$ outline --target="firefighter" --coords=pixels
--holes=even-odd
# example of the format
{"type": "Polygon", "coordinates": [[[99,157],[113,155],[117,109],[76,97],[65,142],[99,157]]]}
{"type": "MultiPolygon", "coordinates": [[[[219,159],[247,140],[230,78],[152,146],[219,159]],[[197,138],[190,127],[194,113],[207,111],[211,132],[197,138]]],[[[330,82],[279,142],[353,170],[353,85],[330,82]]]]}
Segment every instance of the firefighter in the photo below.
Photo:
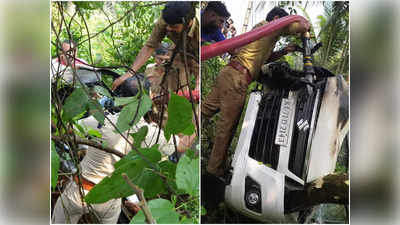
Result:
{"type": "MultiPolygon", "coordinates": [[[[223,177],[225,171],[227,151],[234,133],[246,99],[248,85],[253,81],[257,79],[262,64],[270,58],[277,59],[286,54],[290,51],[294,51],[294,47],[290,46],[282,51],[272,52],[276,43],[281,36],[292,35],[299,33],[303,33],[309,30],[310,24],[306,23],[294,22],[287,26],[274,32],[271,34],[242,47],[231,59],[230,63],[223,68],[220,72],[216,82],[210,93],[202,104],[201,113],[202,111],[202,118],[210,118],[218,112],[220,112],[220,118],[217,122],[217,131],[214,143],[207,167],[208,175],[219,177],[223,177]]],[[[288,15],[288,13],[283,9],[275,7],[267,15],[266,20],[255,25],[253,29],[288,15]]]]}

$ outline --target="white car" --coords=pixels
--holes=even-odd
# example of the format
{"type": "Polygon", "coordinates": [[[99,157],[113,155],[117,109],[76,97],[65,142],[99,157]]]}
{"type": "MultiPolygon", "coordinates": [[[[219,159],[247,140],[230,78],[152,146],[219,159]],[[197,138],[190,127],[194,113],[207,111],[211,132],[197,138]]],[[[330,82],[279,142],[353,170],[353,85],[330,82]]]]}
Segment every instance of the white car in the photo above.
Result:
{"type": "MultiPolygon", "coordinates": [[[[304,185],[328,174],[334,171],[341,144],[348,130],[349,125],[348,114],[348,87],[342,76],[335,76],[323,68],[319,68],[314,85],[312,93],[308,92],[305,84],[289,89],[277,88],[267,91],[254,91],[250,95],[239,139],[231,166],[232,172],[225,190],[225,202],[233,209],[249,217],[265,222],[275,221],[280,222],[284,221],[285,212],[290,211],[288,203],[289,199],[285,198],[290,191],[302,189],[304,185]]],[[[281,69],[288,69],[280,64],[281,69]]]]}

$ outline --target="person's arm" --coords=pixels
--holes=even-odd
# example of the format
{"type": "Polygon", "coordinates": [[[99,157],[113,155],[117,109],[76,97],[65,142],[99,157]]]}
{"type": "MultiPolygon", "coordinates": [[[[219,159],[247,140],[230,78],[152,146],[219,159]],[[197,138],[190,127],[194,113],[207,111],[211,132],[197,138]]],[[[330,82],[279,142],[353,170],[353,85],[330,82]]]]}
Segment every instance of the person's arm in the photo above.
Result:
{"type": "Polygon", "coordinates": [[[286,49],[286,48],[281,50],[273,52],[272,52],[270,56],[266,61],[266,63],[268,63],[276,61],[285,55],[289,53],[288,52],[286,49]]]}
{"type": "MultiPolygon", "coordinates": [[[[310,24],[307,20],[307,22],[296,22],[292,23],[282,30],[282,35],[293,35],[297,33],[303,33],[307,32],[310,28],[310,24]]],[[[273,62],[277,60],[290,52],[295,52],[298,48],[299,47],[294,44],[289,44],[287,47],[282,50],[275,52],[271,53],[270,57],[265,61],[268,63],[273,62]]]]}
{"type": "MultiPolygon", "coordinates": [[[[132,70],[136,72],[145,64],[150,57],[154,51],[159,45],[166,34],[166,27],[167,25],[161,16],[157,21],[154,26],[151,34],[149,38],[145,44],[140,51],[133,64],[131,67],[132,70]]],[[[114,81],[112,85],[112,90],[114,90],[125,81],[125,80],[133,75],[129,71],[114,81]]]]}
{"type": "Polygon", "coordinates": [[[283,49],[275,52],[272,52],[270,56],[266,61],[266,63],[274,62],[275,61],[279,59],[285,55],[291,52],[297,51],[301,48],[298,45],[291,43],[283,49]]]}
{"type": "MultiPolygon", "coordinates": [[[[145,47],[144,45],[136,58],[136,59],[131,67],[132,70],[136,72],[137,71],[145,64],[155,50],[154,48],[151,48],[145,45],[145,47]]],[[[113,82],[112,86],[112,90],[114,90],[124,82],[125,80],[134,75],[129,71],[122,76],[118,78],[113,82]]]]}
{"type": "Polygon", "coordinates": [[[187,151],[187,149],[190,149],[192,145],[193,145],[195,141],[197,136],[196,133],[191,134],[193,135],[186,135],[179,138],[179,141],[177,146],[177,150],[179,153],[183,153],[187,151]]]}
{"type": "Polygon", "coordinates": [[[309,22],[307,21],[303,22],[294,22],[289,25],[283,29],[281,34],[284,35],[293,35],[297,33],[304,33],[310,30],[310,26],[311,26],[309,22]]]}

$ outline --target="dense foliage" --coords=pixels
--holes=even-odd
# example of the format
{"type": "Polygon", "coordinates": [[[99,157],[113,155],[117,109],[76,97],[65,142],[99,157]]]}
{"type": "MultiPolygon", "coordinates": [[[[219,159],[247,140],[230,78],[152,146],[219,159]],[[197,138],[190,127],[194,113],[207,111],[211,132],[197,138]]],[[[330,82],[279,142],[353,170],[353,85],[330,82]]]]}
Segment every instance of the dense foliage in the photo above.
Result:
{"type": "MultiPolygon", "coordinates": [[[[132,63],[152,31],[152,25],[159,16],[164,2],[122,2],[110,1],[108,2],[52,2],[51,27],[51,57],[56,57],[61,41],[69,39],[75,41],[78,45],[78,57],[86,60],[91,66],[112,68],[119,74],[123,74],[132,63]]],[[[125,181],[121,175],[125,173],[133,183],[143,189],[152,215],[157,223],[199,223],[199,162],[198,149],[188,150],[176,165],[162,157],[157,144],[146,148],[133,144],[132,151],[114,165],[115,169],[111,176],[104,179],[91,190],[84,198],[85,202],[89,204],[102,203],[114,198],[126,197],[133,194],[133,190],[125,181]]],[[[107,117],[97,101],[92,99],[87,86],[79,83],[65,101],[61,101],[60,91],[63,86],[58,80],[52,86],[51,112],[52,138],[60,138],[74,151],[69,151],[69,157],[78,165],[80,156],[74,154],[77,144],[74,140],[74,136],[84,138],[101,138],[101,134],[95,130],[78,125],[78,121],[89,111],[97,120],[102,125],[107,117]]],[[[133,97],[114,97],[115,106],[125,105],[120,113],[116,125],[116,133],[130,130],[146,112],[150,110],[152,103],[146,92],[142,91],[133,97]]],[[[176,95],[172,95],[168,108],[169,117],[165,131],[168,138],[179,133],[192,134],[194,130],[191,104],[184,98],[176,95]]],[[[52,170],[51,177],[53,189],[59,189],[57,182],[60,159],[58,154],[55,150],[55,142],[52,140],[51,161],[52,170]]],[[[146,125],[136,133],[130,134],[135,143],[141,143],[148,132],[146,125]]],[[[93,90],[100,96],[112,96],[106,87],[96,86],[93,90]]],[[[133,217],[131,223],[143,223],[145,218],[141,210],[137,216],[133,217]]],[[[112,81],[110,77],[105,82],[109,87],[112,81]]],[[[107,143],[103,143],[103,147],[107,147],[107,143]]],[[[153,63],[152,59],[146,63],[153,63]]]]}

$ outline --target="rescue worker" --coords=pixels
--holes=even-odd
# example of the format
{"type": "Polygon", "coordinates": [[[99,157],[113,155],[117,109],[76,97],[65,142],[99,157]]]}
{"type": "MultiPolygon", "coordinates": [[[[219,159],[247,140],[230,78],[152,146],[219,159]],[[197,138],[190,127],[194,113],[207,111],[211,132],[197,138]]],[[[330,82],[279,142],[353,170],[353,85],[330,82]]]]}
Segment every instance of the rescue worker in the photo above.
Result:
{"type": "MultiPolygon", "coordinates": [[[[115,80],[112,85],[112,89],[115,90],[123,81],[132,76],[143,66],[164,38],[166,35],[174,43],[175,47],[180,46],[179,52],[174,59],[170,70],[169,70],[166,79],[166,84],[164,83],[162,88],[166,91],[176,92],[180,90],[185,91],[189,91],[189,87],[190,78],[194,75],[196,83],[195,86],[195,90],[199,90],[199,66],[198,62],[199,56],[199,22],[197,16],[196,18],[192,2],[168,2],[163,10],[160,18],[156,21],[151,34],[144,46],[143,46],[131,67],[132,70],[115,80]],[[182,33],[185,28],[185,24],[187,24],[187,38],[186,49],[183,49],[183,45],[180,44],[182,33]],[[187,55],[188,72],[185,65],[183,53],[186,50],[187,55]]],[[[195,140],[196,134],[191,135],[191,136],[183,138],[182,140],[188,140],[186,146],[191,146],[195,140]]],[[[165,124],[164,116],[162,124],[165,124]]],[[[196,111],[198,111],[198,107],[196,105],[196,111]]]]}
{"type": "MultiPolygon", "coordinates": [[[[240,48],[238,53],[232,56],[230,63],[221,70],[214,86],[211,91],[202,104],[201,110],[203,118],[209,118],[220,111],[220,118],[217,122],[217,130],[214,143],[207,167],[208,175],[216,177],[223,177],[225,171],[227,152],[233,136],[245,102],[248,86],[252,81],[257,79],[262,65],[268,58],[278,59],[289,51],[293,51],[295,47],[291,46],[282,51],[272,52],[276,43],[281,36],[307,32],[311,24],[307,23],[294,22],[287,26],[274,32],[271,34],[240,48]]],[[[259,23],[253,29],[288,15],[286,11],[275,6],[267,15],[266,20],[259,23]]]]}
{"type": "MultiPolygon", "coordinates": [[[[169,99],[169,95],[163,95],[161,84],[163,76],[165,72],[165,63],[167,63],[170,58],[171,51],[170,46],[166,43],[162,43],[159,48],[156,49],[154,54],[155,62],[154,64],[149,64],[146,69],[145,73],[147,79],[151,82],[150,93],[150,97],[153,102],[152,110],[150,114],[150,118],[156,123],[161,125],[161,128],[165,127],[168,119],[167,104],[169,99]],[[161,116],[162,111],[164,106],[164,111],[162,117],[161,116]],[[162,118],[162,121],[159,119],[162,118]]],[[[195,140],[196,134],[188,136],[179,134],[179,141],[177,147],[177,154],[171,155],[169,157],[173,162],[177,162],[181,154],[191,147],[195,140]]],[[[199,96],[198,90],[193,90],[192,92],[193,102],[198,104],[199,96]]],[[[189,96],[186,91],[178,91],[177,94],[185,97],[189,100],[191,100],[189,96]]]]}
{"type": "Polygon", "coordinates": [[[134,75],[147,61],[164,38],[166,35],[177,46],[182,46],[173,62],[172,67],[172,71],[169,72],[167,80],[169,90],[176,91],[182,88],[186,88],[189,83],[187,79],[186,73],[188,73],[188,77],[193,74],[196,79],[196,89],[199,89],[199,66],[198,62],[199,54],[199,22],[193,10],[191,2],[168,2],[163,10],[160,18],[155,23],[151,34],[144,46],[143,46],[131,67],[132,70],[115,80],[112,85],[112,89],[114,90],[128,78],[134,75]],[[187,24],[187,45],[185,50],[187,53],[189,71],[186,71],[183,58],[183,46],[179,43],[181,40],[181,34],[184,30],[185,21],[187,24]]]}

